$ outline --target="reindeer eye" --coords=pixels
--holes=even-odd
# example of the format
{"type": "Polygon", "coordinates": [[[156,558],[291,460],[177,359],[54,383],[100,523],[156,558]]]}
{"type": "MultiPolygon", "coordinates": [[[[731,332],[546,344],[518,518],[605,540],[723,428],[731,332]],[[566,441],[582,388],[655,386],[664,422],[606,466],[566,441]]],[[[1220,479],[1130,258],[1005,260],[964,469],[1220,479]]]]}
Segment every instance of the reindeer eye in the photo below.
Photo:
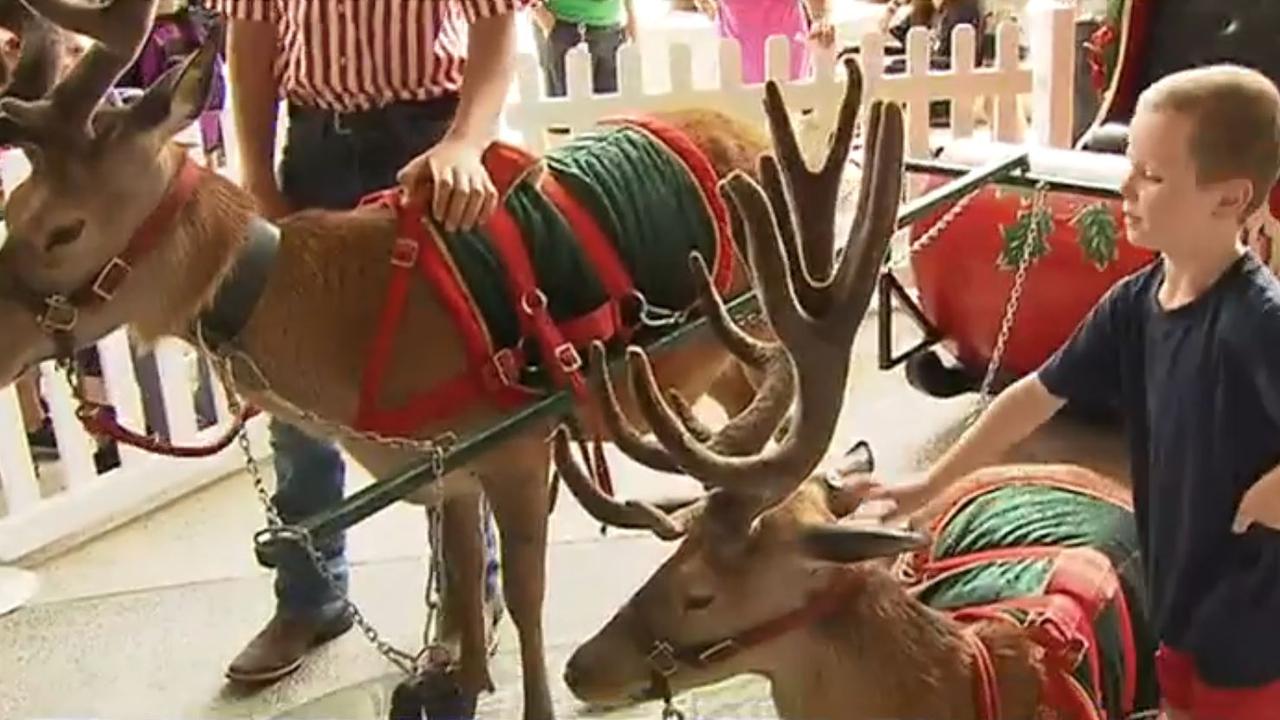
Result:
{"type": "Polygon", "coordinates": [[[685,598],[685,610],[688,612],[695,612],[705,610],[714,602],[714,595],[708,594],[691,594],[685,598]]]}
{"type": "Polygon", "coordinates": [[[78,220],[74,222],[57,228],[52,231],[46,244],[46,251],[52,251],[57,249],[62,246],[70,244],[76,241],[82,233],[85,226],[85,220],[78,220]]]}

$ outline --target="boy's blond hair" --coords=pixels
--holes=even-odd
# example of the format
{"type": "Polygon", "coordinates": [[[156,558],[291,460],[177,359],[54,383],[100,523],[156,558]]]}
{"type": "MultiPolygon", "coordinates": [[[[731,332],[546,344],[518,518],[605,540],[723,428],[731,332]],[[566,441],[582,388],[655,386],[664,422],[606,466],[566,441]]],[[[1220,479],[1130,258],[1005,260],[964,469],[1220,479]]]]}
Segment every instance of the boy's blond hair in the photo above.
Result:
{"type": "Polygon", "coordinates": [[[1193,126],[1190,151],[1199,182],[1214,182],[1244,177],[1252,183],[1253,193],[1241,219],[1249,216],[1263,204],[1280,175],[1280,92],[1271,80],[1255,70],[1232,64],[1218,64],[1173,73],[1156,81],[1139,96],[1138,105],[1151,111],[1170,111],[1185,114],[1192,119],[1193,126]]]}

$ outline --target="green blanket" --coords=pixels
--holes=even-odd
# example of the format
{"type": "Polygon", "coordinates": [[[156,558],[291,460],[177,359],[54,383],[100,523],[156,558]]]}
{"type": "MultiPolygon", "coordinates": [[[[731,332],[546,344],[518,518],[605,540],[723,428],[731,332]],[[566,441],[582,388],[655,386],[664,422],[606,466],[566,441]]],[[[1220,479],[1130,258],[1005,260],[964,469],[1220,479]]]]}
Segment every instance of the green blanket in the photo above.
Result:
{"type": "MultiPolygon", "coordinates": [[[[1035,557],[988,559],[951,572],[926,573],[919,587],[919,599],[938,610],[954,610],[1043,595],[1058,558],[1053,549],[1090,547],[1105,555],[1118,576],[1129,612],[1137,661],[1136,708],[1123,708],[1126,662],[1122,641],[1121,604],[1111,603],[1094,619],[1093,628],[1100,652],[1102,688],[1095,687],[1086,661],[1079,664],[1073,676],[1097,701],[1106,718],[1123,719],[1127,711],[1157,708],[1158,692],[1153,668],[1155,643],[1145,619],[1146,594],[1138,556],[1138,538],[1132,512],[1115,501],[1072,487],[1060,486],[1049,477],[1030,477],[996,484],[964,495],[940,516],[933,548],[923,563],[935,563],[976,553],[1021,548],[1050,548],[1050,553],[1035,557]]],[[[1015,609],[1006,611],[1023,623],[1028,613],[1015,609]]]]}

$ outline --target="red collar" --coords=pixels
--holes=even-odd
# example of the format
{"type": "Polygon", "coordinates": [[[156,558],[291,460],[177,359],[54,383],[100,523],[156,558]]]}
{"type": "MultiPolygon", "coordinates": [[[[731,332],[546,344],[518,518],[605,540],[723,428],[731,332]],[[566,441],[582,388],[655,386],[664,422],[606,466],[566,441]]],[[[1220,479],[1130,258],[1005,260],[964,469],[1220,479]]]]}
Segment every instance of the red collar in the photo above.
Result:
{"type": "Polygon", "coordinates": [[[854,573],[838,573],[825,587],[812,594],[806,603],[788,612],[757,624],[732,636],[715,641],[680,647],[661,639],[655,641],[648,656],[653,671],[665,680],[675,674],[680,666],[703,667],[726,660],[742,652],[822,620],[847,607],[852,596],[863,587],[862,578],[854,573]]]}
{"type": "Polygon", "coordinates": [[[174,174],[164,195],[159,203],[135,231],[124,251],[110,259],[91,281],[68,295],[50,294],[39,298],[40,309],[38,316],[41,326],[51,333],[70,333],[74,328],[81,309],[110,301],[131,273],[135,264],[158,245],[160,240],[172,227],[180,211],[188,204],[205,172],[203,167],[184,154],[181,165],[174,174]]]}

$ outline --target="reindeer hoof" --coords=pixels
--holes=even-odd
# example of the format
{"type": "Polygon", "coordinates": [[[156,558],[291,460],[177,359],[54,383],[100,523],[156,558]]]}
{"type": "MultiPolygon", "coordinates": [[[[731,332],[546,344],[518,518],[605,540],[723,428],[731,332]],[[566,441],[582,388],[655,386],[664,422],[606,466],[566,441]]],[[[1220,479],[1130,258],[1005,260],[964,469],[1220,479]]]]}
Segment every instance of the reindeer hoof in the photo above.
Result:
{"type": "Polygon", "coordinates": [[[388,720],[474,720],[478,695],[466,693],[462,690],[454,671],[428,671],[423,674],[400,683],[392,693],[388,720]]]}

